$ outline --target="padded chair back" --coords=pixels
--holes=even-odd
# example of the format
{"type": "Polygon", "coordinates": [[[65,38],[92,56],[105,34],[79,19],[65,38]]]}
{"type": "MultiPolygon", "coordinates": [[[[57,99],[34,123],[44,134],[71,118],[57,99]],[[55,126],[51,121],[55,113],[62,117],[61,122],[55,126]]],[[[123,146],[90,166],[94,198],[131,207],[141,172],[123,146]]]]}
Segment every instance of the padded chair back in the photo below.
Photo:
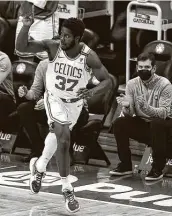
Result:
{"type": "MultiPolygon", "coordinates": [[[[88,100],[88,105],[89,113],[96,114],[104,115],[104,121],[108,114],[112,105],[113,99],[117,92],[118,84],[117,80],[113,75],[109,74],[111,82],[111,83],[107,92],[103,92],[99,94],[95,94],[93,97],[88,100]]],[[[93,85],[88,88],[90,88],[94,87],[94,85],[93,85]]]]}
{"type": "Polygon", "coordinates": [[[170,80],[171,83],[172,81],[172,43],[168,41],[158,40],[151,42],[147,44],[143,50],[145,52],[149,52],[154,54],[155,56],[156,61],[157,69],[156,73],[161,76],[165,77],[170,80]]]}
{"type": "MultiPolygon", "coordinates": [[[[110,82],[109,87],[109,88],[107,92],[102,92],[101,94],[97,94],[93,96],[89,101],[88,99],[88,107],[89,113],[94,114],[96,114],[94,119],[93,117],[88,119],[87,111],[86,113],[83,112],[79,119],[77,123],[74,127],[71,136],[70,154],[73,161],[78,163],[80,161],[85,162],[83,163],[88,164],[89,159],[93,159],[102,160],[106,161],[107,165],[110,165],[110,162],[106,155],[101,147],[98,142],[98,138],[105,121],[106,118],[111,108],[112,103],[117,91],[117,81],[113,75],[110,75],[111,84],[110,82]],[[76,146],[82,146],[83,150],[84,151],[80,154],[77,150],[76,152],[76,146]],[[99,118],[97,114],[101,114],[101,119],[99,118]]],[[[88,89],[93,87],[96,86],[90,83],[87,86],[88,89]]]]}
{"type": "Polygon", "coordinates": [[[1,17],[0,18],[0,45],[3,41],[4,42],[5,37],[9,30],[9,25],[7,21],[1,17]]]}
{"type": "Polygon", "coordinates": [[[82,36],[81,41],[85,43],[87,45],[92,49],[94,49],[92,50],[96,49],[99,42],[99,37],[96,33],[89,29],[85,29],[83,37],[82,36]]]}
{"type": "Polygon", "coordinates": [[[35,74],[35,72],[37,65],[36,63],[24,60],[20,59],[22,60],[20,60],[13,62],[13,71],[14,89],[15,93],[17,102],[17,104],[20,103],[21,99],[21,98],[18,97],[18,88],[23,85],[28,86],[26,87],[30,88],[33,82],[35,74]]]}

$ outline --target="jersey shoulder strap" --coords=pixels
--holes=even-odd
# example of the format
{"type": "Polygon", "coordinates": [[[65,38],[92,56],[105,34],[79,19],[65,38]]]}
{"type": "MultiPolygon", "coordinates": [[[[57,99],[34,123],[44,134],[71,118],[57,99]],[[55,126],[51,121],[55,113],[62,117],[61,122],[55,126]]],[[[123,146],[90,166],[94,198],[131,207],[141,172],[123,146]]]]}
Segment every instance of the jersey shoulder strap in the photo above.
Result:
{"type": "Polygon", "coordinates": [[[88,56],[89,52],[90,54],[91,49],[85,44],[83,44],[83,47],[81,51],[81,54],[85,56],[88,56]]]}

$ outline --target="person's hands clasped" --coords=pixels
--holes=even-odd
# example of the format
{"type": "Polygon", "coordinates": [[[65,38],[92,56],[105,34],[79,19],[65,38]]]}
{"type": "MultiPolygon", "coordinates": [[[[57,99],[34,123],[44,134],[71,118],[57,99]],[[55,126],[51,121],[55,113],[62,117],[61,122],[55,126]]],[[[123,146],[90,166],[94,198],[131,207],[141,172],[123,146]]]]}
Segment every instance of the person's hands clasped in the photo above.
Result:
{"type": "Polygon", "coordinates": [[[20,86],[18,89],[18,94],[20,98],[21,96],[21,98],[26,96],[26,95],[28,91],[27,87],[23,85],[24,86],[20,86]]]}
{"type": "Polygon", "coordinates": [[[120,94],[120,96],[115,99],[117,99],[117,103],[121,105],[122,107],[129,108],[130,104],[129,100],[124,94],[120,94]]]}
{"type": "Polygon", "coordinates": [[[45,109],[44,103],[44,99],[40,99],[36,104],[34,108],[36,110],[41,110],[45,109]]]}
{"type": "Polygon", "coordinates": [[[137,97],[137,103],[140,107],[144,107],[142,106],[146,105],[146,101],[144,95],[141,95],[137,97]]]}
{"type": "Polygon", "coordinates": [[[87,100],[93,96],[94,95],[94,91],[91,89],[84,88],[80,88],[77,92],[77,96],[81,99],[86,99],[87,100]]]}

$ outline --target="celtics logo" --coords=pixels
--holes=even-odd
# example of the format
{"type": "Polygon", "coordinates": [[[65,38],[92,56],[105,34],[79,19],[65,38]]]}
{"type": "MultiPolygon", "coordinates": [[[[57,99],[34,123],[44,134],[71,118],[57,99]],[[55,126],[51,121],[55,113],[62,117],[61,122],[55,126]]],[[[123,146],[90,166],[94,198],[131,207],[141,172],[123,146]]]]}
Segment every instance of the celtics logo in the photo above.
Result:
{"type": "Polygon", "coordinates": [[[160,43],[156,46],[155,50],[157,54],[159,54],[163,53],[165,48],[164,44],[160,43]]]}

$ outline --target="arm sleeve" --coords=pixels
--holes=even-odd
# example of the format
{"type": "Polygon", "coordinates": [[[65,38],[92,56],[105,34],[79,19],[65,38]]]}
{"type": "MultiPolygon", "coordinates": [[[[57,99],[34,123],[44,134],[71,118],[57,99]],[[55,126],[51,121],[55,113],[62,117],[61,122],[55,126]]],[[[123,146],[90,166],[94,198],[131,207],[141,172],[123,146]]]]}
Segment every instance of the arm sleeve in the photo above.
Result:
{"type": "Polygon", "coordinates": [[[124,115],[128,115],[133,116],[134,112],[134,102],[133,91],[133,87],[132,89],[133,84],[129,81],[127,85],[126,84],[126,88],[125,92],[126,96],[130,103],[130,107],[128,109],[124,108],[123,107],[122,111],[124,115]]]}
{"type": "Polygon", "coordinates": [[[155,117],[156,119],[156,117],[160,118],[165,119],[170,115],[171,115],[171,111],[172,97],[172,85],[170,84],[166,86],[162,92],[159,100],[159,107],[157,108],[151,106],[145,103],[144,106],[141,107],[142,111],[146,114],[151,117],[155,117]]]}
{"type": "Polygon", "coordinates": [[[40,98],[40,96],[42,96],[45,86],[44,85],[44,74],[46,71],[47,67],[45,67],[45,65],[41,62],[40,62],[36,69],[35,74],[34,81],[31,87],[26,96],[27,99],[30,100],[36,100],[40,98]]]}

